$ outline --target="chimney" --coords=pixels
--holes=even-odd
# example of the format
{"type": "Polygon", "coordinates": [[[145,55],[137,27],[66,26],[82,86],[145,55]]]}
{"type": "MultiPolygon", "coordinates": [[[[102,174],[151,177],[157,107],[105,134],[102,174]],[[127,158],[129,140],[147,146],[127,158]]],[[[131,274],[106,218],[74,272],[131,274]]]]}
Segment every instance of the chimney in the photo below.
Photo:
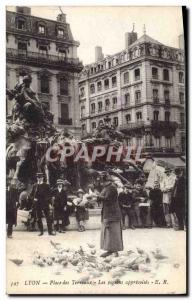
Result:
{"type": "Polygon", "coordinates": [[[184,50],[184,34],[180,34],[178,37],[179,44],[179,48],[183,50],[184,50]]]}
{"type": "Polygon", "coordinates": [[[133,32],[126,32],[125,35],[125,48],[128,49],[130,45],[134,43],[137,39],[137,33],[132,31],[133,32]]]}
{"type": "Polygon", "coordinates": [[[97,46],[95,48],[95,62],[102,60],[104,57],[102,51],[102,47],[98,46],[97,46]]]}
{"type": "Polygon", "coordinates": [[[57,22],[66,23],[66,14],[62,13],[58,15],[57,18],[57,22]]]}
{"type": "Polygon", "coordinates": [[[30,15],[31,15],[31,8],[30,7],[22,6],[17,6],[16,8],[16,12],[21,14],[30,15]]]}

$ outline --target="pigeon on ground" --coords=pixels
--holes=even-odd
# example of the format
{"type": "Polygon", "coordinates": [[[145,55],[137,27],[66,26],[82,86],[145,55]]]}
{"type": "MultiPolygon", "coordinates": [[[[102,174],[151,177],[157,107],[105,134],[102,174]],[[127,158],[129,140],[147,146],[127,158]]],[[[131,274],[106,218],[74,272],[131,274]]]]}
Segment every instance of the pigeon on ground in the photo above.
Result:
{"type": "Polygon", "coordinates": [[[88,243],[86,244],[90,247],[88,248],[95,248],[95,245],[93,244],[88,243]]]}
{"type": "Polygon", "coordinates": [[[51,245],[57,250],[59,250],[59,247],[57,247],[61,244],[60,243],[56,243],[51,240],[50,241],[51,245]]]}
{"type": "Polygon", "coordinates": [[[137,247],[137,252],[141,255],[142,255],[146,252],[142,249],[137,247]]]}
{"type": "Polygon", "coordinates": [[[153,256],[158,260],[163,260],[168,258],[168,257],[160,253],[152,251],[153,256]]]}
{"type": "Polygon", "coordinates": [[[8,259],[18,266],[20,266],[23,262],[23,260],[19,259],[8,259]]]}

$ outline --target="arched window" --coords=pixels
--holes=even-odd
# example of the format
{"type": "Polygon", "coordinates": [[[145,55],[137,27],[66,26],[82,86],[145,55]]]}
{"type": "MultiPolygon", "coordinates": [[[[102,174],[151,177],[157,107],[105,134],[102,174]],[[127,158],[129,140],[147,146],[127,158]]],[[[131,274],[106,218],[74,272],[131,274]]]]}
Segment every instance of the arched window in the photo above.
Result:
{"type": "Polygon", "coordinates": [[[179,72],[179,83],[184,83],[184,73],[183,72],[179,72]]]}
{"type": "Polygon", "coordinates": [[[68,95],[68,80],[65,78],[60,78],[60,95],[68,95]]]}
{"type": "Polygon", "coordinates": [[[97,83],[97,91],[101,91],[102,89],[102,82],[100,81],[98,82],[97,83]]]}
{"type": "Polygon", "coordinates": [[[142,91],[138,90],[136,91],[135,92],[135,103],[138,104],[141,102],[141,92],[142,91]]]}
{"type": "Polygon", "coordinates": [[[113,78],[112,76],[112,87],[116,87],[117,83],[117,79],[115,75],[113,78]]]}
{"type": "Polygon", "coordinates": [[[117,126],[118,126],[118,117],[114,117],[113,122],[114,125],[117,126]]]}
{"type": "Polygon", "coordinates": [[[60,37],[64,37],[64,29],[62,28],[58,28],[57,33],[59,38],[60,37]]]}
{"type": "Polygon", "coordinates": [[[169,70],[168,69],[164,69],[163,72],[163,80],[168,81],[169,81],[169,70]]]}
{"type": "Polygon", "coordinates": [[[124,84],[128,83],[129,81],[129,72],[125,72],[123,75],[124,80],[124,84]]]}
{"type": "Polygon", "coordinates": [[[59,59],[63,59],[62,60],[66,59],[67,55],[66,50],[61,48],[58,50],[59,59]]]}
{"type": "Polygon", "coordinates": [[[184,104],[184,93],[183,92],[179,92],[179,98],[180,104],[184,104]]]}
{"type": "Polygon", "coordinates": [[[109,89],[109,79],[105,79],[104,81],[104,85],[105,89],[109,89]]]}
{"type": "Polygon", "coordinates": [[[26,22],[25,18],[20,17],[17,19],[16,26],[17,24],[17,29],[22,30],[26,30],[26,22]]]}
{"type": "Polygon", "coordinates": [[[41,24],[39,24],[38,27],[38,33],[39,33],[43,35],[45,34],[45,25],[41,24]]]}
{"type": "Polygon", "coordinates": [[[116,109],[117,107],[117,97],[113,97],[113,109],[116,109]]]}
{"type": "Polygon", "coordinates": [[[167,111],[165,113],[165,121],[169,122],[170,120],[170,113],[171,112],[167,111]]]}
{"type": "Polygon", "coordinates": [[[136,115],[136,119],[137,121],[142,120],[142,112],[137,112],[136,115]]]}
{"type": "Polygon", "coordinates": [[[96,122],[92,122],[91,127],[92,125],[92,129],[93,131],[96,127],[96,122]]]}
{"type": "Polygon", "coordinates": [[[152,67],[152,78],[154,79],[158,79],[158,68],[154,67],[152,67]]]}
{"type": "Polygon", "coordinates": [[[40,79],[40,87],[41,93],[49,94],[49,80],[48,76],[44,75],[42,75],[40,79]]]}
{"type": "Polygon", "coordinates": [[[135,77],[135,81],[140,80],[140,69],[135,69],[134,73],[135,77]]]}
{"type": "Polygon", "coordinates": [[[109,99],[106,99],[105,102],[105,110],[108,111],[109,109],[110,103],[109,99]]]}
{"type": "Polygon", "coordinates": [[[126,118],[126,122],[129,123],[131,120],[131,114],[128,114],[124,117],[126,118]]]}
{"type": "Polygon", "coordinates": [[[125,104],[126,108],[128,106],[130,106],[130,94],[128,93],[126,93],[124,97],[125,97],[125,104]]]}
{"type": "Polygon", "coordinates": [[[102,112],[102,107],[103,105],[101,101],[99,102],[98,103],[98,112],[102,112]]]}
{"type": "Polygon", "coordinates": [[[91,106],[91,113],[95,113],[95,103],[92,103],[91,106]]]}
{"type": "Polygon", "coordinates": [[[154,111],[153,115],[154,113],[154,120],[157,121],[158,121],[159,115],[159,111],[154,111]]]}
{"type": "Polygon", "coordinates": [[[96,85],[92,84],[90,86],[90,92],[91,94],[95,93],[95,86],[96,85]]]}

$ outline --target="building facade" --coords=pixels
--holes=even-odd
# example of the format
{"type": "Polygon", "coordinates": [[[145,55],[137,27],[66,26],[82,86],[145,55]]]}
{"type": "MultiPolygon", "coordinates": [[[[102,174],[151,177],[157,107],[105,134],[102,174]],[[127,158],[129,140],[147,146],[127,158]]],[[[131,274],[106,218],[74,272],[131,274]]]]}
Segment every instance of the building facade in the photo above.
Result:
{"type": "Polygon", "coordinates": [[[106,116],[110,117],[110,122],[114,124],[118,129],[125,134],[127,145],[134,146],[142,146],[146,152],[173,152],[180,153],[185,152],[185,78],[184,49],[180,48],[173,48],[164,45],[145,34],[137,40],[137,32],[125,33],[125,50],[114,55],[103,58],[100,47],[96,47],[96,62],[89,65],[86,65],[81,73],[79,85],[80,116],[83,136],[93,132],[97,126],[105,120],[106,116]],[[99,48],[99,55],[97,52],[99,48]]]}
{"type": "MultiPolygon", "coordinates": [[[[16,7],[16,12],[6,11],[6,46],[7,68],[7,89],[13,89],[17,82],[22,80],[23,76],[30,73],[32,77],[32,87],[41,102],[47,103],[51,111],[54,115],[54,124],[61,129],[66,128],[75,135],[80,135],[80,127],[78,91],[78,81],[79,73],[82,69],[82,65],[77,56],[77,49],[80,43],[73,39],[70,26],[66,21],[66,14],[59,14],[56,21],[36,17],[31,15],[31,9],[28,7],[16,7]]],[[[12,103],[8,101],[7,106],[7,113],[10,114],[12,103]]]]}

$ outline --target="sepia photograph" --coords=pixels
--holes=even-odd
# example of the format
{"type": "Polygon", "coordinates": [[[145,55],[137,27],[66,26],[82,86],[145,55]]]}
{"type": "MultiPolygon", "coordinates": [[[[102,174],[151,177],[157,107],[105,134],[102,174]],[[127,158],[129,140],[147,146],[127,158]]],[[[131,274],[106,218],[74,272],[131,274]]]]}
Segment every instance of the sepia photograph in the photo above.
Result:
{"type": "Polygon", "coordinates": [[[6,143],[6,174],[2,174],[6,179],[6,294],[14,295],[186,295],[188,290],[187,279],[187,198],[187,94],[187,74],[186,70],[187,38],[186,6],[50,6],[46,6],[6,6],[6,143]]]}

